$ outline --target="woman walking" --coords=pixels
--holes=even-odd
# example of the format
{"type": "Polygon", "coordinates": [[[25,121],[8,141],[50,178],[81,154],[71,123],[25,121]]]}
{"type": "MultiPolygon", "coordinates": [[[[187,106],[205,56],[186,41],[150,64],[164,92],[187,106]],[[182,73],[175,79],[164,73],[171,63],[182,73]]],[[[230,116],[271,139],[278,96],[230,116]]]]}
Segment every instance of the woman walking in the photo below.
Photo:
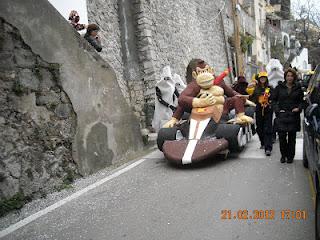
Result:
{"type": "Polygon", "coordinates": [[[275,124],[279,137],[280,148],[281,156],[280,163],[288,162],[286,163],[292,163],[295,155],[296,133],[301,130],[300,121],[300,114],[303,109],[303,92],[300,86],[297,82],[297,72],[293,69],[290,68],[285,71],[284,76],[285,81],[279,83],[275,90],[272,98],[273,102],[273,108],[276,115],[275,124]]]}

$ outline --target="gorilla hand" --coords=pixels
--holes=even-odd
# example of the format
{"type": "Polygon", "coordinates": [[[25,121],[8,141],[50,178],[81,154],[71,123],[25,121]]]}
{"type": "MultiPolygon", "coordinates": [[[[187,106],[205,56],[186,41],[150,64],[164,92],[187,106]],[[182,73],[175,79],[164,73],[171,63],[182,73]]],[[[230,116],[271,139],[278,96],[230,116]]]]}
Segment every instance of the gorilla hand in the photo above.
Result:
{"type": "Polygon", "coordinates": [[[210,94],[203,94],[199,97],[201,98],[193,98],[192,105],[193,108],[206,107],[210,106],[215,104],[216,101],[213,95],[209,93],[210,94]]]}
{"type": "Polygon", "coordinates": [[[163,125],[163,128],[172,128],[178,121],[179,120],[173,117],[168,121],[168,122],[163,125]]]}

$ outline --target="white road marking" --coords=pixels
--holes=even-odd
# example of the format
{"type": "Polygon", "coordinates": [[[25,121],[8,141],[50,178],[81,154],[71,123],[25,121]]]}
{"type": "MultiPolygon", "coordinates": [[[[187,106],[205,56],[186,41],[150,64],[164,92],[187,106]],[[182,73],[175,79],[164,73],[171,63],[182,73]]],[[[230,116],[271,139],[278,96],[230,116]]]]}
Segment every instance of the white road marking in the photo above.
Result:
{"type": "Polygon", "coordinates": [[[182,160],[182,164],[189,164],[193,161],[191,159],[195,148],[198,141],[199,140],[193,139],[191,140],[189,140],[188,144],[183,157],[182,160]]]}
{"type": "Polygon", "coordinates": [[[98,187],[99,186],[114,178],[119,176],[124,173],[130,170],[144,162],[147,159],[141,159],[114,173],[94,183],[79,191],[74,193],[68,197],[59,201],[52,205],[34,214],[33,214],[26,218],[12,225],[5,229],[0,232],[0,238],[1,238],[21,228],[44,215],[50,212],[77,198],[91,190],[98,187]]]}

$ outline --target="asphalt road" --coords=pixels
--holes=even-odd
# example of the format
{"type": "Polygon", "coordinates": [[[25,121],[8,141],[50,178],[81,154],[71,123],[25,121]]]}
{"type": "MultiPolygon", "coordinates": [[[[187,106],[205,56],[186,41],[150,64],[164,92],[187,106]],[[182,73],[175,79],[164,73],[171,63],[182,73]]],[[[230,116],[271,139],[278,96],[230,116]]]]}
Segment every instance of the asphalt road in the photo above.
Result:
{"type": "Polygon", "coordinates": [[[271,157],[266,158],[257,141],[251,142],[239,156],[232,156],[226,160],[212,160],[195,167],[176,168],[167,164],[160,152],[155,152],[145,157],[145,160],[135,167],[76,198],[7,235],[2,239],[45,240],[43,239],[76,240],[84,239],[89,240],[147,239],[165,239],[202,240],[207,239],[228,240],[232,239],[255,240],[289,240],[314,239],[314,206],[308,171],[303,168],[301,158],[302,142],[300,138],[297,142],[297,160],[292,164],[280,164],[279,145],[275,144],[273,153],[271,157]],[[281,210],[306,211],[307,215],[307,220],[281,220],[281,210]],[[274,219],[251,219],[254,210],[274,211],[274,219]],[[244,215],[244,210],[248,210],[248,219],[234,219],[239,211],[244,215]],[[231,210],[231,219],[221,219],[223,210],[231,210]]]}

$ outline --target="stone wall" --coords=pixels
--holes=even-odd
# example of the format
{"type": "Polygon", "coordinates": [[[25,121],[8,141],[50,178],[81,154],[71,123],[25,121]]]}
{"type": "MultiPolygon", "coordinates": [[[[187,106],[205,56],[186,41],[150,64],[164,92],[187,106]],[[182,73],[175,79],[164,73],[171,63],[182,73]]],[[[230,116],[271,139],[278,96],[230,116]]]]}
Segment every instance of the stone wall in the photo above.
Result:
{"type": "Polygon", "coordinates": [[[124,77],[124,68],[122,52],[120,28],[119,24],[118,7],[117,0],[102,0],[104,1],[87,0],[88,15],[89,23],[96,23],[100,28],[101,33],[105,34],[99,34],[102,43],[103,49],[100,54],[102,58],[109,62],[112,67],[115,71],[120,88],[124,96],[129,103],[130,100],[129,95],[128,86],[124,77]]]}
{"type": "MultiPolygon", "coordinates": [[[[184,78],[186,67],[192,58],[200,58],[204,59],[214,67],[217,73],[222,72],[228,65],[232,63],[231,58],[230,46],[227,43],[227,49],[222,27],[219,11],[222,7],[222,16],[224,20],[226,35],[226,39],[233,33],[233,26],[231,12],[231,1],[200,1],[196,0],[188,1],[179,0],[175,1],[167,0],[143,0],[125,1],[127,0],[111,1],[100,0],[94,1],[88,0],[89,22],[96,22],[102,26],[101,36],[108,42],[119,41],[118,33],[127,26],[117,23],[114,10],[123,2],[130,2],[134,16],[136,35],[136,47],[138,54],[139,69],[138,70],[141,75],[134,80],[127,78],[129,88],[131,92],[131,102],[133,106],[144,104],[144,106],[139,109],[143,109],[147,125],[150,125],[153,111],[154,97],[154,87],[157,80],[159,80],[162,68],[166,65],[170,65],[173,71],[184,78]],[[143,91],[144,102],[141,101],[141,92],[143,91]],[[227,59],[226,51],[228,51],[229,62],[227,59]]],[[[118,57],[126,51],[123,46],[108,43],[107,49],[104,51],[108,52],[113,48],[122,47],[116,50],[118,57]]],[[[126,63],[121,65],[126,69],[126,63]]],[[[103,54],[102,57],[109,58],[103,54]]],[[[120,17],[118,12],[118,22],[120,17]]],[[[123,37],[123,33],[119,38],[123,37]]]]}
{"type": "Polygon", "coordinates": [[[220,20],[220,16],[218,16],[219,1],[185,1],[181,0],[173,1],[152,1],[150,5],[150,13],[153,23],[151,29],[154,40],[152,44],[155,53],[156,75],[159,76],[162,68],[166,65],[171,65],[175,72],[185,77],[185,70],[188,63],[192,58],[201,58],[206,60],[214,67],[217,72],[222,72],[227,66],[226,62],[227,60],[224,50],[225,44],[222,33],[222,28],[220,20]]]}
{"type": "Polygon", "coordinates": [[[0,45],[1,49],[0,81],[1,111],[0,125],[1,129],[0,142],[0,175],[1,197],[7,198],[22,188],[24,194],[38,196],[51,190],[57,185],[71,180],[78,175],[86,175],[91,174],[105,167],[133,157],[144,148],[138,120],[134,115],[122,93],[115,72],[108,62],[104,61],[88,43],[64,19],[49,2],[33,0],[26,1],[22,0],[7,1],[0,1],[0,17],[5,23],[2,28],[0,45]]]}
{"type": "Polygon", "coordinates": [[[115,71],[122,94],[133,109],[140,122],[140,126],[142,129],[145,125],[144,96],[144,87],[137,57],[135,53],[136,49],[136,44],[135,37],[136,31],[134,23],[135,21],[134,8],[135,6],[134,1],[103,0],[99,1],[87,0],[88,13],[89,23],[97,23],[101,29],[100,34],[103,46],[103,50],[100,54],[103,59],[110,63],[115,71]]]}
{"type": "Polygon", "coordinates": [[[39,197],[51,191],[59,189],[64,184],[70,183],[79,174],[72,156],[72,143],[75,135],[77,122],[75,113],[69,98],[61,86],[60,71],[60,65],[46,62],[40,56],[36,55],[22,39],[18,30],[0,18],[0,115],[0,199],[8,199],[20,194],[26,197],[39,197]]]}

